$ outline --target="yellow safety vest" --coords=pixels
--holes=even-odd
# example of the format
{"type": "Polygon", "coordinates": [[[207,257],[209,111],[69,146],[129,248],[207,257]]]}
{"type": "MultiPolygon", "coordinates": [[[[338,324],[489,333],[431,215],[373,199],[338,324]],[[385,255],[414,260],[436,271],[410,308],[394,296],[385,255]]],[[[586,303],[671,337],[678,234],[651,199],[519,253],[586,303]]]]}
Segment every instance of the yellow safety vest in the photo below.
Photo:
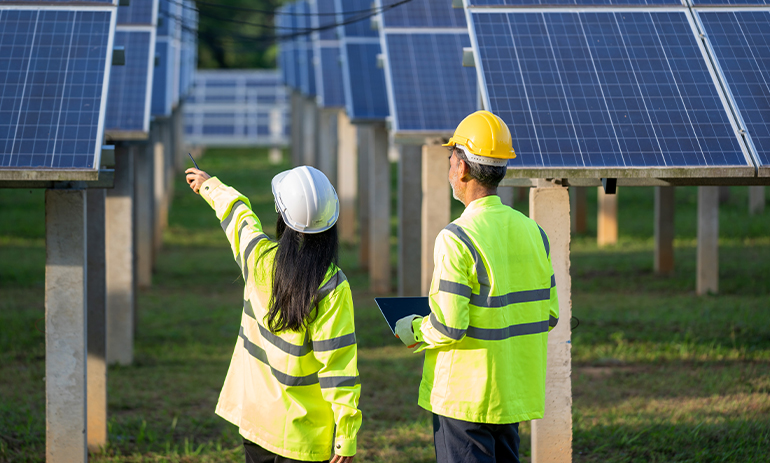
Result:
{"type": "Polygon", "coordinates": [[[418,405],[439,415],[471,422],[503,424],[542,418],[544,413],[547,335],[558,321],[559,309],[548,239],[544,231],[532,220],[502,203],[498,196],[487,196],[470,203],[461,216],[441,231],[436,240],[434,251],[434,270],[430,291],[431,315],[412,322],[417,340],[425,343],[417,351],[425,350],[425,360],[418,405]]]}
{"type": "Polygon", "coordinates": [[[242,436],[281,456],[302,460],[328,460],[332,451],[341,456],[350,456],[356,454],[356,437],[363,416],[357,408],[361,389],[357,367],[357,350],[352,299],[349,284],[341,270],[332,264],[320,288],[323,297],[319,303],[317,317],[302,331],[285,331],[275,334],[265,327],[272,286],[272,268],[275,255],[275,242],[268,239],[247,198],[214,177],[203,183],[200,193],[216,212],[231,244],[233,254],[242,272],[245,283],[243,308],[239,335],[216,410],[217,414],[239,427],[242,436]]]}

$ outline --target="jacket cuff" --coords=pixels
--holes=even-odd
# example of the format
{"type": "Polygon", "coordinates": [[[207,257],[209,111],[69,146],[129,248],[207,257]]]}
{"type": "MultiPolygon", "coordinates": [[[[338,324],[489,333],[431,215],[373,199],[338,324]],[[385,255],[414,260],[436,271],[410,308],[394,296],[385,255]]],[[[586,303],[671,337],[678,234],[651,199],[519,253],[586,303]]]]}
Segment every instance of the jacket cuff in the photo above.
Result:
{"type": "Polygon", "coordinates": [[[222,185],[221,181],[216,177],[211,177],[203,183],[199,191],[200,194],[207,203],[214,209],[214,204],[211,195],[218,187],[222,185]]]}
{"type": "Polygon", "coordinates": [[[351,437],[337,436],[335,439],[334,450],[334,454],[342,456],[354,456],[356,453],[356,437],[351,437]]]}
{"type": "Polygon", "coordinates": [[[424,317],[417,317],[412,320],[412,328],[414,333],[414,337],[417,342],[421,342],[423,341],[423,337],[421,332],[421,328],[422,322],[424,317]]]}

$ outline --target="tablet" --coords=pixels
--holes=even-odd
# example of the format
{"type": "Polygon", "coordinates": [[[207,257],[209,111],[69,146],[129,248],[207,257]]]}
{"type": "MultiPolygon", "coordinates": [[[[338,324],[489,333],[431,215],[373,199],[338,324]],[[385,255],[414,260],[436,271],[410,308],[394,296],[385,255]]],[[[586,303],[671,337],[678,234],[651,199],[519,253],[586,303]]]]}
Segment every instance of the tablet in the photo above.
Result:
{"type": "Polygon", "coordinates": [[[398,320],[409,315],[415,314],[421,316],[427,316],[431,313],[428,297],[381,297],[374,299],[394,335],[395,335],[395,327],[398,320]]]}

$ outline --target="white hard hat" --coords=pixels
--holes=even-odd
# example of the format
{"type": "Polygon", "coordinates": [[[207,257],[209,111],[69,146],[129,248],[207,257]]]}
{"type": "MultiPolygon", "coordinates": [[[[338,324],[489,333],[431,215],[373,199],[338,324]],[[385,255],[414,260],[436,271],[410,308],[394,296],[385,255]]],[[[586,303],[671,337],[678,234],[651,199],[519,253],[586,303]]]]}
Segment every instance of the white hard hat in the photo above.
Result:
{"type": "Polygon", "coordinates": [[[274,177],[271,183],[277,209],[287,226],[299,232],[306,233],[319,233],[327,230],[335,224],[339,215],[339,202],[336,192],[326,176],[321,171],[309,166],[302,166],[280,173],[274,177]]]}

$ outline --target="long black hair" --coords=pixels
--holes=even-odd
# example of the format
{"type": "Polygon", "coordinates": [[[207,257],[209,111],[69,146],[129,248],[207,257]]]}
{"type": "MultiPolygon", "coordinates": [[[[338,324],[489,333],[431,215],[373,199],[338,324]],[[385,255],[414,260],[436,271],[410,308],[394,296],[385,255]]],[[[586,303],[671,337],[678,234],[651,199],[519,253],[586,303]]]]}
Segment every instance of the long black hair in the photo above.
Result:
{"type": "Polygon", "coordinates": [[[279,213],[277,223],[277,248],[272,270],[273,280],[267,320],[268,328],[275,333],[286,330],[297,331],[304,328],[316,318],[319,299],[319,288],[331,264],[338,262],[338,237],[336,224],[324,232],[314,234],[300,233],[288,227],[279,213]]]}

